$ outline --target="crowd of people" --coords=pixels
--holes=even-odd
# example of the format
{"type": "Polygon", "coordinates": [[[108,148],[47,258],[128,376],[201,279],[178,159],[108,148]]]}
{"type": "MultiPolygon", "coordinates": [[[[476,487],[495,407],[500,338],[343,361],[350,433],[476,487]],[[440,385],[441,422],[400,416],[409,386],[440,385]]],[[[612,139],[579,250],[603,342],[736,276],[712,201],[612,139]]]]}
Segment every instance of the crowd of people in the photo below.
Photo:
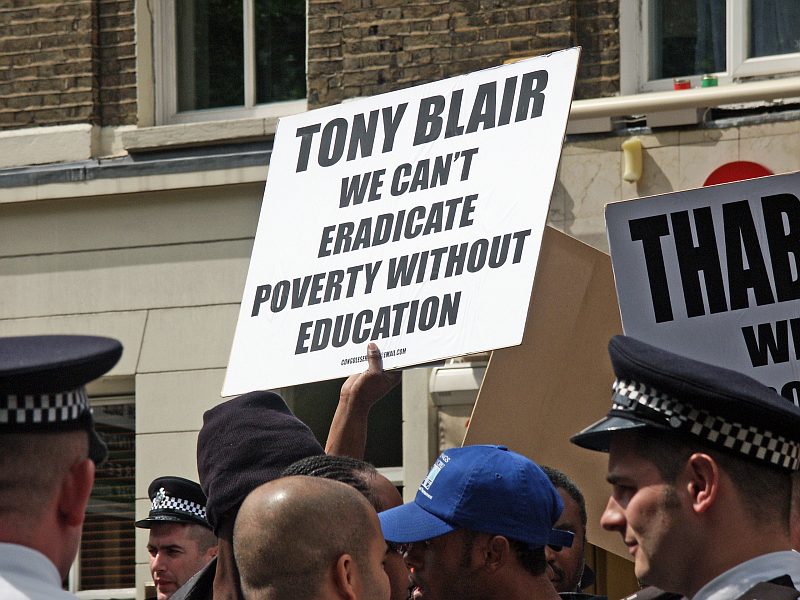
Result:
{"type": "MultiPolygon", "coordinates": [[[[370,407],[398,382],[399,374],[383,371],[378,348],[368,345],[369,369],[345,381],[325,449],[276,393],[252,391],[206,411],[196,447],[199,483],[168,475],[153,480],[148,489],[152,509],[135,526],[148,530],[150,569],[158,599],[256,600],[495,600],[585,598],[595,576],[585,563],[587,512],[582,492],[568,475],[497,444],[447,449],[434,462],[412,501],[404,504],[396,487],[363,459],[370,407]]],[[[688,598],[692,600],[769,600],[800,598],[800,556],[792,526],[792,478],[800,468],[800,409],[769,388],[742,374],[686,358],[626,336],[615,336],[608,345],[615,378],[608,416],[576,433],[570,441],[584,449],[608,453],[609,501],[599,520],[604,529],[619,533],[633,560],[635,573],[643,588],[631,598],[688,598]]],[[[72,598],[61,586],[76,554],[95,469],[107,452],[96,431],[84,386],[113,367],[123,350],[116,340],[87,336],[0,337],[0,599],[72,598]]]]}

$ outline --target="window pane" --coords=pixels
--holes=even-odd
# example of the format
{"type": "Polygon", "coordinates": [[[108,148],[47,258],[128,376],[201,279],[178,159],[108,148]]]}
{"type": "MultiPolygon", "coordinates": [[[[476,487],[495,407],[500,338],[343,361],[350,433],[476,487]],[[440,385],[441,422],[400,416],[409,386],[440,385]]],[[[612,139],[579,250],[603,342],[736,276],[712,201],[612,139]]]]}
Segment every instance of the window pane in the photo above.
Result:
{"type": "Polygon", "coordinates": [[[750,4],[750,40],[749,57],[758,57],[800,52],[800,2],[796,0],[753,0],[750,4]]]}
{"type": "Polygon", "coordinates": [[[80,550],[80,590],[89,590],[120,588],[133,588],[135,584],[134,566],[135,562],[134,520],[135,512],[135,405],[131,403],[93,406],[97,431],[108,446],[109,454],[107,461],[98,468],[87,510],[80,550]]]}
{"type": "MultiPolygon", "coordinates": [[[[365,460],[378,467],[402,466],[402,384],[392,389],[387,395],[374,405],[369,414],[367,443],[365,451],[365,460]]],[[[337,406],[341,387],[345,379],[331,380],[294,386],[293,413],[312,430],[320,443],[324,446],[335,410],[337,406]]]]}
{"type": "Polygon", "coordinates": [[[178,110],[183,111],[244,105],[243,0],[176,0],[178,110]]]}
{"type": "Polygon", "coordinates": [[[305,0],[255,0],[256,84],[256,102],[261,103],[304,98],[306,94],[305,73],[305,0]]]}
{"type": "Polygon", "coordinates": [[[651,0],[650,8],[651,20],[650,26],[651,52],[650,79],[661,79],[725,71],[726,61],[725,0],[651,0]]]}

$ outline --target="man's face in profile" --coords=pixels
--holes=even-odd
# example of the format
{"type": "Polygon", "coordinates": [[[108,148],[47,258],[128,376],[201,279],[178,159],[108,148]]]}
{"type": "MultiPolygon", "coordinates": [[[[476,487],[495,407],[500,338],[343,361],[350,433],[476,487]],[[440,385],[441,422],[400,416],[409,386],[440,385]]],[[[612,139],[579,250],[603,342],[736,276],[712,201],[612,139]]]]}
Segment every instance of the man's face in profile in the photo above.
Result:
{"type": "Polygon", "coordinates": [[[574,535],[572,547],[560,547],[546,546],[545,551],[547,562],[547,574],[557,592],[577,592],[584,568],[585,529],[581,521],[579,505],[563,488],[556,488],[562,499],[564,508],[554,528],[572,532],[574,535]]]}
{"type": "Polygon", "coordinates": [[[167,600],[189,579],[206,565],[216,554],[217,547],[202,548],[194,535],[194,528],[202,528],[198,525],[165,522],[156,524],[151,527],[147,548],[150,556],[150,570],[156,589],[158,600],[167,600]]]}

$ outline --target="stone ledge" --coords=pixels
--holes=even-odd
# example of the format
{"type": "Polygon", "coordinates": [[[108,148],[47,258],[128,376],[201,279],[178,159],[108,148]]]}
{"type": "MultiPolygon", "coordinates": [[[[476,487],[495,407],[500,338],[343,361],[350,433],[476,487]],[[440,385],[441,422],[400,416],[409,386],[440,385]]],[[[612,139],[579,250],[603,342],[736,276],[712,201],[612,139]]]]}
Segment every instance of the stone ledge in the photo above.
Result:
{"type": "Polygon", "coordinates": [[[127,152],[132,153],[183,147],[214,144],[222,142],[229,143],[270,139],[274,137],[278,121],[278,117],[268,117],[167,125],[135,129],[122,133],[122,143],[127,152]]]}

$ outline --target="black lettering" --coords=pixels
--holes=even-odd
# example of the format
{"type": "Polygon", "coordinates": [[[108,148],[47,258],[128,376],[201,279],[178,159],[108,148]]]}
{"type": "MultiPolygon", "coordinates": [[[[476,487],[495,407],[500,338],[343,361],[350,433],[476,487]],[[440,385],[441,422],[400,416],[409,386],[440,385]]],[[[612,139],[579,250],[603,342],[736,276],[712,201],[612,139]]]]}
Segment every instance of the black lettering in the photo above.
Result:
{"type": "Polygon", "coordinates": [[[370,172],[362,175],[358,174],[351,177],[344,177],[341,182],[340,201],[339,208],[345,208],[351,204],[356,205],[363,203],[369,184],[370,178],[374,174],[370,172]]]}
{"type": "Polygon", "coordinates": [[[313,135],[320,131],[321,125],[319,124],[314,124],[305,127],[299,128],[296,133],[296,137],[301,137],[301,143],[300,150],[298,154],[298,160],[296,168],[296,172],[301,172],[307,169],[313,135]]]}
{"type": "MultiPolygon", "coordinates": [[[[307,276],[302,279],[302,285],[300,277],[293,280],[292,291],[292,307],[293,309],[301,307],[305,304],[305,300],[309,286],[311,277],[307,276]]],[[[314,276],[318,278],[318,275],[314,276]]]]}
{"type": "Polygon", "coordinates": [[[504,86],[503,97],[501,105],[500,114],[498,120],[498,126],[506,125],[510,123],[511,115],[515,96],[517,77],[513,76],[506,79],[504,86]]]}
{"type": "Polygon", "coordinates": [[[301,323],[298,334],[298,337],[296,345],[295,354],[300,354],[308,352],[309,348],[305,345],[309,339],[311,335],[308,330],[310,329],[314,322],[312,321],[301,323]]]}
{"type": "Polygon", "coordinates": [[[685,303],[688,317],[705,315],[705,309],[700,274],[702,270],[710,313],[724,312],[728,309],[725,293],[722,273],[711,210],[708,206],[692,210],[697,238],[697,245],[694,244],[688,211],[681,211],[670,214],[685,303]]]}
{"type": "Polygon", "coordinates": [[[482,238],[473,242],[471,246],[467,263],[467,268],[468,272],[473,273],[479,271],[485,266],[487,254],[489,249],[489,243],[487,239],[482,238]]]}
{"type": "Polygon", "coordinates": [[[762,199],[762,209],[769,248],[776,293],[778,302],[800,300],[800,201],[796,196],[787,193],[767,196],[762,199]]]}
{"type": "Polygon", "coordinates": [[[496,100],[496,82],[492,81],[481,85],[478,88],[473,108],[466,129],[466,133],[471,133],[477,131],[480,125],[483,130],[495,128],[496,100]]]}
{"type": "Polygon", "coordinates": [[[357,344],[361,344],[368,340],[370,330],[368,326],[372,321],[373,317],[372,311],[368,310],[363,310],[356,316],[353,334],[353,342],[357,344]]]}
{"type": "Polygon", "coordinates": [[[325,226],[322,233],[320,243],[318,254],[319,258],[332,255],[330,250],[329,246],[333,241],[333,232],[336,228],[335,224],[330,226],[325,226]]]}
{"type": "Polygon", "coordinates": [[[442,307],[438,327],[442,327],[446,325],[453,325],[457,322],[457,317],[460,305],[461,291],[457,291],[453,297],[451,294],[445,294],[442,301],[442,307]]]}
{"type": "Polygon", "coordinates": [[[383,153],[390,152],[393,148],[395,137],[408,103],[402,103],[397,106],[396,112],[392,116],[392,107],[386,107],[382,109],[382,115],[384,127],[384,132],[383,153]]]}
{"type": "Polygon", "coordinates": [[[337,163],[343,157],[348,127],[347,119],[341,118],[336,118],[327,123],[323,129],[318,158],[320,166],[325,167],[331,166],[337,163]]]}
{"type": "Polygon", "coordinates": [[[448,138],[458,136],[462,134],[464,130],[463,126],[458,123],[460,115],[463,94],[463,90],[454,90],[448,111],[448,118],[445,130],[445,138],[448,138]]]}
{"type": "Polygon", "coordinates": [[[748,290],[752,288],[757,305],[761,305],[774,303],[774,298],[748,200],[727,203],[722,206],[729,285],[730,303],[731,309],[740,309],[749,307],[748,290]]]}
{"type": "Polygon", "coordinates": [[[315,322],[311,346],[310,350],[312,352],[321,350],[327,347],[329,343],[332,326],[332,321],[328,318],[323,318],[315,322]]]}
{"type": "Polygon", "coordinates": [[[410,183],[406,180],[401,180],[401,178],[408,178],[412,170],[411,164],[407,163],[403,163],[395,169],[392,181],[391,194],[395,196],[401,195],[407,191],[410,183]]]}
{"type": "Polygon", "coordinates": [[[518,122],[531,118],[536,118],[541,116],[545,99],[545,95],[542,93],[548,82],[548,74],[546,70],[534,71],[536,72],[527,73],[522,76],[521,85],[517,107],[515,121],[518,122]]]}
{"type": "Polygon", "coordinates": [[[439,302],[438,297],[434,296],[424,300],[421,307],[420,316],[418,326],[421,331],[427,331],[434,327],[437,321],[439,302]]]}
{"type": "Polygon", "coordinates": [[[757,332],[752,325],[741,328],[752,366],[758,367],[767,365],[770,361],[777,364],[789,361],[789,329],[787,320],[776,321],[773,328],[773,323],[761,323],[756,326],[757,332]]]}
{"type": "Polygon", "coordinates": [[[452,153],[444,156],[437,156],[434,161],[433,171],[431,178],[431,187],[436,187],[439,185],[446,185],[448,181],[451,163],[452,161],[452,153]]]}
{"type": "Polygon", "coordinates": [[[413,145],[415,146],[433,141],[439,137],[443,125],[441,115],[445,107],[445,98],[442,96],[434,96],[427,98],[423,98],[420,103],[413,145]]]}
{"type": "Polygon", "coordinates": [[[347,158],[347,161],[355,160],[357,151],[361,150],[361,157],[371,157],[377,128],[377,124],[379,113],[378,109],[369,112],[369,124],[366,123],[364,113],[354,115],[347,158]]]}
{"type": "Polygon", "coordinates": [[[461,275],[463,272],[468,252],[468,243],[465,242],[458,245],[451,245],[449,248],[448,256],[444,278],[461,275]]]}
{"type": "Polygon", "coordinates": [[[256,317],[259,313],[261,305],[268,300],[271,290],[271,285],[267,284],[268,285],[261,285],[257,287],[252,310],[251,317],[256,317]]]}
{"type": "Polygon", "coordinates": [[[479,148],[471,148],[473,149],[464,150],[460,152],[460,157],[464,160],[462,167],[461,181],[465,181],[469,177],[469,173],[471,168],[472,160],[473,156],[478,153],[479,148]]]}
{"type": "Polygon", "coordinates": [[[669,227],[666,215],[658,215],[644,218],[631,220],[628,225],[632,241],[641,241],[646,267],[655,319],[658,323],[673,320],[673,316],[665,265],[660,238],[669,235],[669,227]]]}
{"type": "Polygon", "coordinates": [[[288,302],[290,292],[291,284],[288,280],[282,280],[277,283],[274,288],[274,292],[272,296],[271,308],[272,312],[280,312],[285,308],[288,302]]]}

